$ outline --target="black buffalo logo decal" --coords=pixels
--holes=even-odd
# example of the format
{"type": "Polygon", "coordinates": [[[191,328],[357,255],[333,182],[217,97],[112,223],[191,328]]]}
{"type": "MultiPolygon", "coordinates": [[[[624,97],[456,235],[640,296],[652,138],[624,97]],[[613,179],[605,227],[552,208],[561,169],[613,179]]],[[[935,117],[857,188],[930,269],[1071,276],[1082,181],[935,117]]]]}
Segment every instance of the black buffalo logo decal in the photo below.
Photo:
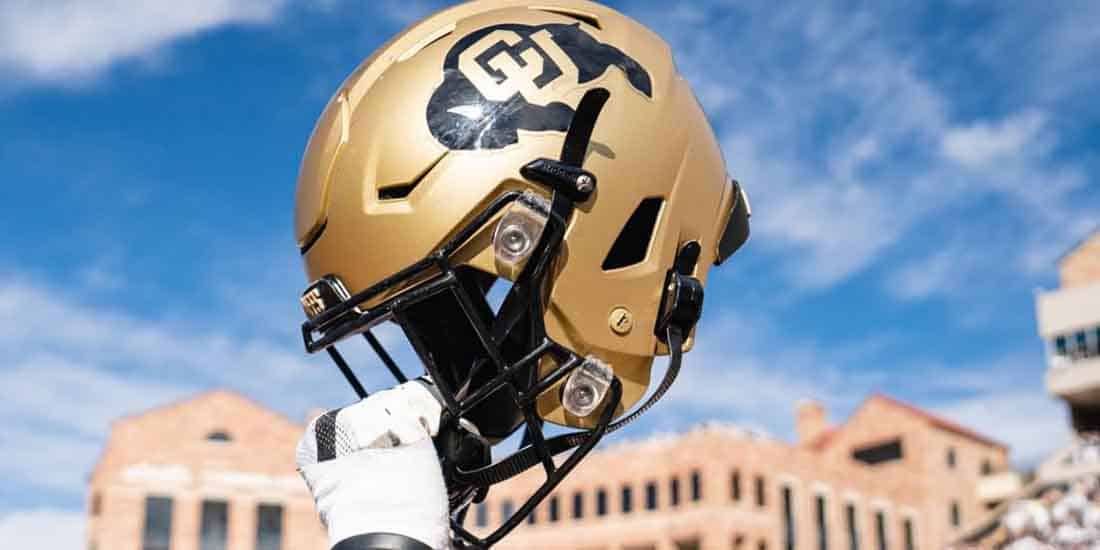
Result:
{"type": "Polygon", "coordinates": [[[503,24],[485,28],[464,37],[448,52],[444,62],[444,79],[431,98],[427,111],[428,124],[434,137],[451,150],[497,149],[518,143],[518,131],[566,131],[574,113],[573,108],[555,99],[570,90],[600,78],[612,67],[620,69],[635,90],[649,98],[653,97],[653,85],[648,71],[618,48],[600,42],[581,29],[579,23],[538,25],[503,24]]]}

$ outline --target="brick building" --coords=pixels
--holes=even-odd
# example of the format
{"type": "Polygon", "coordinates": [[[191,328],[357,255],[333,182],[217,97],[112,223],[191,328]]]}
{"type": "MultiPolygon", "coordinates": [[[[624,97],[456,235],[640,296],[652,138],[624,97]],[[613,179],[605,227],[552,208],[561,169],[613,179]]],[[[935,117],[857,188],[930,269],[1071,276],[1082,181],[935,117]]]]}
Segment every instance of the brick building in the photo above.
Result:
{"type": "Polygon", "coordinates": [[[90,477],[87,538],[89,550],[327,550],[327,541],[313,508],[313,502],[294,467],[294,449],[304,427],[235,393],[216,391],[114,422],[107,445],[90,477]]]}
{"type": "MultiPolygon", "coordinates": [[[[709,425],[678,435],[640,442],[613,444],[589,457],[536,512],[533,523],[525,524],[498,547],[507,549],[636,550],[784,550],[788,548],[850,549],[853,534],[860,550],[939,548],[984,507],[975,490],[983,475],[1007,469],[1006,448],[972,431],[885,396],[875,394],[842,425],[829,426],[823,407],[811,401],[798,406],[798,440],[794,445],[731,426],[709,425]]],[[[116,421],[102,456],[90,479],[88,548],[106,550],[320,550],[327,547],[310,498],[293,467],[293,448],[304,427],[231,392],[218,391],[116,421]]],[[[535,471],[493,489],[488,500],[469,514],[471,528],[484,530],[496,524],[528,494],[539,477],[535,471]]]]}
{"type": "MultiPolygon", "coordinates": [[[[677,436],[615,445],[588,458],[524,524],[498,547],[511,549],[632,550],[754,550],[821,549],[900,550],[943,547],[993,503],[979,499],[978,488],[984,477],[1009,469],[1006,447],[959,425],[883,395],[875,395],[866,400],[842,426],[828,426],[822,405],[808,401],[798,406],[798,442],[790,444],[735,427],[711,425],[677,436]]],[[[475,531],[491,529],[541,481],[541,471],[534,471],[491,491],[489,498],[469,515],[475,531]]]]}

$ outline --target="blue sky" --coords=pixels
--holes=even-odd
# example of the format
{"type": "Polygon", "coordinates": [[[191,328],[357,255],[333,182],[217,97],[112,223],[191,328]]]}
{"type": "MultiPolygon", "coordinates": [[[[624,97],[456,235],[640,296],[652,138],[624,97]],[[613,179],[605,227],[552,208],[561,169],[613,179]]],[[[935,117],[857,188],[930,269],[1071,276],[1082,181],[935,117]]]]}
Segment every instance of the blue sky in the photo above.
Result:
{"type": "MultiPolygon", "coordinates": [[[[743,423],[789,438],[797,399],[821,398],[840,421],[871,391],[884,391],[951,417],[1012,444],[1017,461],[1031,464],[1067,440],[1065,412],[1044,394],[1042,346],[1035,334],[1033,291],[1056,285],[1056,257],[1100,223],[1100,106],[1099,101],[1100,4],[1094,2],[1014,3],[955,1],[886,4],[628,0],[612,4],[654,28],[670,42],[722,140],[727,162],[754,198],[754,236],[748,247],[712,278],[699,344],[675,390],[629,437],[682,428],[707,419],[743,423]]],[[[392,33],[446,3],[423,0],[194,0],[190,2],[15,0],[0,4],[0,339],[3,348],[0,438],[0,539],[43,548],[74,548],[80,536],[84,482],[112,418],[211,387],[229,386],[298,418],[310,407],[339,405],[350,396],[328,364],[300,353],[296,297],[304,282],[291,232],[292,199],[298,161],[317,114],[343,77],[392,33]]]]}

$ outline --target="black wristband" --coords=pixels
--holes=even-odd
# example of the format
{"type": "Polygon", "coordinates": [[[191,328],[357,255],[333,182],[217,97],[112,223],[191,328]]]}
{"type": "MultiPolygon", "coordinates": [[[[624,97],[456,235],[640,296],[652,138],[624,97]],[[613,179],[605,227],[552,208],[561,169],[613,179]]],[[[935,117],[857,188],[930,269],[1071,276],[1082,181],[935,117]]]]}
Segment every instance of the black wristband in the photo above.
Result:
{"type": "Polygon", "coordinates": [[[389,533],[372,533],[355,536],[344,540],[334,546],[331,550],[435,550],[422,542],[402,535],[389,533]]]}

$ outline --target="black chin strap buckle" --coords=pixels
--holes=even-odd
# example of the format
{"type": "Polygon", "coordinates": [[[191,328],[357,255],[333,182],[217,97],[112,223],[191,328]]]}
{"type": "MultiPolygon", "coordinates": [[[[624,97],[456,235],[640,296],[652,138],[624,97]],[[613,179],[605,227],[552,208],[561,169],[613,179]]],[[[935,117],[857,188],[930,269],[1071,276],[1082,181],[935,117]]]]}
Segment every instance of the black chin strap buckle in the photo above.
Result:
{"type": "Polygon", "coordinates": [[[524,166],[521,170],[521,175],[528,180],[544,184],[551,189],[568,197],[575,203],[585,203],[596,189],[597,180],[594,174],[582,168],[565,163],[561,161],[544,158],[540,158],[524,166]]]}
{"type": "Polygon", "coordinates": [[[702,283],[692,275],[696,266],[701,248],[697,242],[691,241],[683,246],[677,256],[675,267],[669,270],[666,278],[661,305],[655,328],[655,335],[666,344],[668,328],[676,328],[686,338],[691,332],[701,316],[704,299],[704,288],[702,283]]]}

